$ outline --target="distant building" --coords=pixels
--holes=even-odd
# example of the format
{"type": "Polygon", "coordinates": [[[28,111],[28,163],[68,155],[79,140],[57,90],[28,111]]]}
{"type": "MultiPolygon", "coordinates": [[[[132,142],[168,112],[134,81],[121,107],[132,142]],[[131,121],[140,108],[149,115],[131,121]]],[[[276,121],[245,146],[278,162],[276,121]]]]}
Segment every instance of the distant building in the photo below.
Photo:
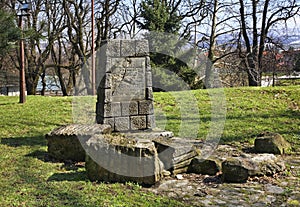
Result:
{"type": "Polygon", "coordinates": [[[0,70],[0,95],[13,96],[17,96],[20,94],[19,87],[19,71],[17,70],[0,70]]]}

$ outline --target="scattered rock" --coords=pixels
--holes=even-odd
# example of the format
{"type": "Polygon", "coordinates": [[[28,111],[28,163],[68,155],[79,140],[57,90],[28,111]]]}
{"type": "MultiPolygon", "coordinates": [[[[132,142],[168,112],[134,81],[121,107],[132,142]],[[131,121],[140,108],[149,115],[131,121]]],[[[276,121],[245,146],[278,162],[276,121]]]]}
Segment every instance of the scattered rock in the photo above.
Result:
{"type": "Polygon", "coordinates": [[[270,176],[283,171],[285,168],[284,162],[272,154],[258,154],[256,155],[249,155],[241,157],[233,157],[228,159],[222,163],[223,181],[226,182],[235,182],[239,183],[246,182],[249,176],[262,176],[266,175],[270,176]]]}
{"type": "Polygon", "coordinates": [[[203,174],[204,175],[215,175],[219,172],[221,171],[221,162],[219,159],[211,157],[205,160],[201,157],[199,156],[195,158],[192,161],[188,171],[191,173],[203,174]]]}
{"type": "Polygon", "coordinates": [[[178,180],[182,180],[183,179],[183,175],[179,174],[177,174],[176,177],[178,180]]]}
{"type": "Polygon", "coordinates": [[[224,182],[231,182],[242,183],[247,181],[249,175],[248,172],[247,168],[244,165],[242,161],[236,158],[228,158],[227,160],[222,163],[223,178],[222,176],[222,178],[224,182]]]}
{"type": "Polygon", "coordinates": [[[255,143],[255,151],[259,153],[265,153],[280,154],[284,154],[289,153],[290,149],[291,151],[291,146],[280,134],[267,132],[265,133],[260,134],[258,138],[256,138],[255,143]]]}
{"type": "Polygon", "coordinates": [[[271,184],[267,184],[265,187],[266,192],[273,194],[282,194],[284,193],[284,189],[278,186],[273,185],[271,184]]]}
{"type": "Polygon", "coordinates": [[[45,136],[47,140],[48,150],[49,155],[54,158],[58,160],[64,161],[69,160],[80,162],[85,161],[85,149],[86,145],[85,144],[88,139],[95,134],[104,134],[111,133],[111,129],[110,125],[103,125],[95,124],[91,125],[75,124],[71,124],[57,128],[52,131],[45,136]]]}

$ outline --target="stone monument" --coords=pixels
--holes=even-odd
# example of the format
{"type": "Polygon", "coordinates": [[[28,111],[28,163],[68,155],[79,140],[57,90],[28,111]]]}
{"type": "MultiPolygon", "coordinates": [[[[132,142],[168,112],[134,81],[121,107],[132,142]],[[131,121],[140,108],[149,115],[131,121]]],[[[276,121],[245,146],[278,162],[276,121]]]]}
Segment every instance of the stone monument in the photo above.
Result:
{"type": "Polygon", "coordinates": [[[173,137],[173,133],[155,129],[155,124],[153,104],[152,81],[148,44],[146,40],[110,40],[104,42],[100,50],[100,57],[97,76],[98,87],[97,92],[96,119],[98,124],[72,124],[58,128],[47,134],[48,152],[51,157],[63,161],[85,161],[87,175],[91,181],[120,182],[136,182],[141,184],[152,185],[166,176],[189,172],[215,175],[219,171],[223,171],[223,180],[229,182],[246,182],[249,176],[273,175],[284,170],[285,166],[273,155],[248,155],[241,152],[239,156],[227,155],[229,151],[226,146],[226,158],[222,153],[222,148],[218,148],[216,151],[220,150],[219,158],[225,158],[215,160],[211,158],[205,162],[202,158],[200,148],[205,144],[198,140],[191,140],[173,137]]]}
{"type": "Polygon", "coordinates": [[[98,88],[97,117],[97,123],[102,124],[107,124],[111,125],[113,131],[123,132],[128,131],[151,129],[155,127],[153,104],[152,81],[152,77],[149,54],[148,42],[144,40],[110,40],[105,42],[104,41],[100,51],[99,72],[97,79],[100,84],[98,88]]]}

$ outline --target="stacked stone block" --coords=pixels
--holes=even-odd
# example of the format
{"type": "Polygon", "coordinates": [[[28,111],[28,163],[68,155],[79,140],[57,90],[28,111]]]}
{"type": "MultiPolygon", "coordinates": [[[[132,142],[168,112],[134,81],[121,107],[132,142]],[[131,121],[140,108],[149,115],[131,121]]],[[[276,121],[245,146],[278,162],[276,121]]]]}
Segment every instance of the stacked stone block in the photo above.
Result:
{"type": "Polygon", "coordinates": [[[150,64],[148,41],[142,40],[110,40],[102,43],[102,46],[100,50],[100,59],[98,69],[97,79],[100,84],[98,88],[97,117],[97,123],[102,124],[111,124],[113,131],[125,131],[150,129],[155,127],[153,104],[152,79],[152,74],[150,64]]]}

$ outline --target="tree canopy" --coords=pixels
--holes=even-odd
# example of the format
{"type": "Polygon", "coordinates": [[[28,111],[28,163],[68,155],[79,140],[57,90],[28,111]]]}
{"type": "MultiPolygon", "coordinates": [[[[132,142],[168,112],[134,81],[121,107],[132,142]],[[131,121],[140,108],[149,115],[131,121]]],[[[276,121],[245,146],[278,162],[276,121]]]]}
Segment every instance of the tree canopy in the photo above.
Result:
{"type": "Polygon", "coordinates": [[[13,16],[7,12],[2,9],[0,9],[0,55],[4,55],[14,42],[19,39],[20,35],[20,31],[17,26],[13,16]]]}

